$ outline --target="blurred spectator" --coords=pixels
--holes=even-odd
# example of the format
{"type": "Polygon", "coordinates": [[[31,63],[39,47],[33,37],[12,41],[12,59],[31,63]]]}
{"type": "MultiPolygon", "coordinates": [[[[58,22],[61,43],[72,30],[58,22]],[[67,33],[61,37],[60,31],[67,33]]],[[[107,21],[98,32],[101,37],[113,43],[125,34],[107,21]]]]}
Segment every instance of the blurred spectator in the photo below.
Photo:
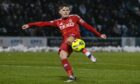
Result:
{"type": "Polygon", "coordinates": [[[85,4],[83,3],[82,2],[79,6],[80,13],[84,16],[85,15],[87,11],[86,10],[85,4]]]}
{"type": "MultiPolygon", "coordinates": [[[[73,8],[73,13],[79,14],[82,18],[93,26],[99,31],[106,34],[110,37],[116,37],[120,36],[125,37],[129,36],[134,37],[140,37],[140,26],[139,22],[140,18],[140,8],[139,3],[140,5],[140,0],[91,0],[4,0],[0,1],[0,36],[60,36],[59,30],[55,29],[55,33],[53,27],[50,27],[52,28],[47,27],[37,30],[34,28],[27,30],[24,31],[20,29],[21,25],[22,25],[29,22],[38,21],[42,21],[40,20],[47,21],[55,19],[59,17],[57,9],[57,5],[64,2],[65,3],[71,4],[73,8]]],[[[94,36],[90,32],[81,27],[82,36],[94,36]]]]}

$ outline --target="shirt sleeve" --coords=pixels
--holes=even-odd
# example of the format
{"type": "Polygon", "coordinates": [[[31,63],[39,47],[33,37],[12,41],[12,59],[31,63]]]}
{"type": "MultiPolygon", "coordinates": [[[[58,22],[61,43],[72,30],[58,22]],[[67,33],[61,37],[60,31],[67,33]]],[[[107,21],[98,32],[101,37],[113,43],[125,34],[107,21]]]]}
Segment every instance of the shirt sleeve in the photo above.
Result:
{"type": "Polygon", "coordinates": [[[45,21],[47,22],[39,21],[41,22],[36,22],[28,23],[29,27],[36,26],[41,27],[48,26],[52,26],[56,27],[56,25],[55,21],[45,21]]]}
{"type": "Polygon", "coordinates": [[[101,35],[101,33],[97,31],[94,27],[85,22],[81,17],[77,16],[78,20],[78,23],[84,27],[88,30],[93,33],[97,36],[100,37],[101,35]]]}

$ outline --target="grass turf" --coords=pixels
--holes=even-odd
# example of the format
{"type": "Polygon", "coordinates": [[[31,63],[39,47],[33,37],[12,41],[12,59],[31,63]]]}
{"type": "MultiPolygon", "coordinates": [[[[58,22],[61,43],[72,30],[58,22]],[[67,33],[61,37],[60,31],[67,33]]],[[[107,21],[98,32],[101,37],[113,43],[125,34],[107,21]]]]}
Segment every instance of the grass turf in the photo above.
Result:
{"type": "MultiPolygon", "coordinates": [[[[117,53],[111,52],[112,53],[102,52],[97,52],[93,55],[95,55],[97,59],[97,63],[93,63],[88,60],[83,54],[79,53],[73,53],[69,59],[74,69],[74,72],[77,77],[78,78],[76,82],[72,82],[71,84],[140,84],[140,57],[139,53],[120,53],[122,52],[117,53]]],[[[58,54],[55,52],[36,52],[38,53],[29,52],[25,53],[21,52],[14,52],[6,53],[2,52],[4,53],[0,53],[0,84],[67,84],[63,82],[67,79],[67,78],[66,74],[61,64],[58,54]]]]}

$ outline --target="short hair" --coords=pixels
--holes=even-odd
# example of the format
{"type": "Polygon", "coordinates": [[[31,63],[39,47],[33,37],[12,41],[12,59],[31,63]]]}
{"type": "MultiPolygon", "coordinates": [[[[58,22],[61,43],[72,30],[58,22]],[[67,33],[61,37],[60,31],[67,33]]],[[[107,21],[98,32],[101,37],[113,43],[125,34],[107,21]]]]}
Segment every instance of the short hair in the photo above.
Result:
{"type": "Polygon", "coordinates": [[[71,10],[72,10],[72,6],[66,3],[61,3],[63,4],[59,4],[58,7],[58,11],[62,9],[63,7],[67,7],[71,10]]]}

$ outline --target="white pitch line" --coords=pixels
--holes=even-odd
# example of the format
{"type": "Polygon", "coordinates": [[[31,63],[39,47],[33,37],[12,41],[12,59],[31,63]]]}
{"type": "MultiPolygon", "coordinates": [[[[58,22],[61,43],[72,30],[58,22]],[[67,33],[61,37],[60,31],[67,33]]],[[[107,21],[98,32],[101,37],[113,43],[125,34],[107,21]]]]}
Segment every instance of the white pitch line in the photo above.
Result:
{"type": "MultiPolygon", "coordinates": [[[[59,67],[46,66],[36,66],[24,65],[0,65],[0,67],[11,67],[24,68],[29,68],[33,67],[34,68],[42,68],[55,69],[63,69],[61,66],[59,67]]],[[[97,70],[95,69],[90,69],[80,68],[76,69],[79,70],[97,70]]]]}
{"type": "MultiPolygon", "coordinates": [[[[4,65],[0,65],[0,67],[11,67],[24,68],[42,68],[55,69],[63,69],[60,65],[60,67],[46,66],[37,66],[23,65],[8,65],[4,64],[6,65],[2,64],[4,65]]],[[[90,68],[89,68],[77,68],[74,70],[100,70],[95,68],[94,69],[90,68]]],[[[118,70],[121,71],[125,71],[123,70],[118,70]]],[[[110,69],[105,69],[108,70],[110,69]]]]}
{"type": "Polygon", "coordinates": [[[136,65],[132,64],[134,65],[128,64],[117,64],[105,63],[99,63],[97,64],[108,65],[112,65],[116,66],[114,65],[121,66],[140,66],[140,65],[136,65]]]}

